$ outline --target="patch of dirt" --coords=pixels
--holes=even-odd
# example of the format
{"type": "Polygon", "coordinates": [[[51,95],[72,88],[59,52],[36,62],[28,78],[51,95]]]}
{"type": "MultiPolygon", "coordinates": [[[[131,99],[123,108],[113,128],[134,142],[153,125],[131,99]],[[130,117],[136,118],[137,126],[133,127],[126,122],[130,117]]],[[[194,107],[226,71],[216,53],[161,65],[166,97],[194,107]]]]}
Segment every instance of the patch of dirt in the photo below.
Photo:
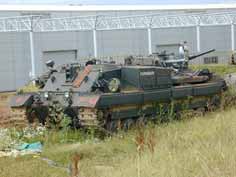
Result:
{"type": "Polygon", "coordinates": [[[0,127],[5,127],[7,122],[8,122],[11,114],[11,110],[9,106],[9,101],[12,95],[13,97],[14,93],[13,92],[9,93],[8,92],[6,93],[0,93],[0,127]]]}
{"type": "Polygon", "coordinates": [[[0,93],[0,106],[8,106],[9,101],[11,96],[12,96],[16,93],[14,92],[6,92],[4,93],[0,93]]]}

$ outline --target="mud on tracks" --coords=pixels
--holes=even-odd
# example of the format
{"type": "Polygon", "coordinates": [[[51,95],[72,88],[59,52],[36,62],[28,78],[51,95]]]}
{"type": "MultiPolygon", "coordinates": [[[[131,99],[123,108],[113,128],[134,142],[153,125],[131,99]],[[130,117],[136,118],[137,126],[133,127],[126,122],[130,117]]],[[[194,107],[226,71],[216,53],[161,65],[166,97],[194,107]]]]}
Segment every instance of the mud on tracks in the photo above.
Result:
{"type": "Polygon", "coordinates": [[[0,127],[8,127],[9,125],[9,120],[11,116],[11,110],[9,106],[9,103],[10,97],[14,95],[14,92],[8,92],[6,93],[0,93],[0,127]]]}

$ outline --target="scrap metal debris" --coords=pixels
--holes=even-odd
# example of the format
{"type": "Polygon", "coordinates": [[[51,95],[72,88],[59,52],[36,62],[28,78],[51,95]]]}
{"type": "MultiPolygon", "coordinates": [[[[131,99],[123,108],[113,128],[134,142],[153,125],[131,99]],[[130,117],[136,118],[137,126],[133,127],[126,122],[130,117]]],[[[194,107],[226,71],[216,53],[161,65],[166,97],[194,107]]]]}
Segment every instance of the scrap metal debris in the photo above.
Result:
{"type": "Polygon", "coordinates": [[[4,151],[0,151],[0,157],[14,157],[33,154],[38,154],[42,152],[42,144],[39,142],[35,142],[37,143],[30,143],[32,144],[26,143],[24,143],[18,147],[19,148],[4,151]]]}
{"type": "Polygon", "coordinates": [[[22,130],[23,131],[18,131],[14,129],[10,129],[4,128],[6,129],[0,129],[0,157],[5,157],[7,156],[14,157],[31,154],[37,154],[42,152],[42,146],[41,142],[28,143],[24,142],[25,140],[33,138],[37,136],[41,136],[44,134],[45,130],[43,127],[39,127],[35,129],[29,127],[22,130]]]}

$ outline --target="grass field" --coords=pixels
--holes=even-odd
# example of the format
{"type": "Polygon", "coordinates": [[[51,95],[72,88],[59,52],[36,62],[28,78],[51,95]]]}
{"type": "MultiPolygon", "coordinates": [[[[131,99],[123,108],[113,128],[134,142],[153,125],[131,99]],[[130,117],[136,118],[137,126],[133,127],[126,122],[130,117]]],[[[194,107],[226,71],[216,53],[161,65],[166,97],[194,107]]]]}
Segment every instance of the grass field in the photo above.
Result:
{"type": "MultiPolygon", "coordinates": [[[[147,177],[151,176],[172,177],[188,177],[192,176],[201,177],[236,177],[236,121],[235,117],[236,113],[235,109],[222,112],[210,113],[206,116],[202,117],[198,117],[187,120],[158,125],[154,128],[150,127],[144,129],[144,138],[145,142],[149,142],[151,138],[154,143],[154,151],[151,150],[147,143],[144,146],[142,151],[138,154],[135,140],[139,133],[135,130],[128,133],[121,133],[111,138],[108,138],[103,141],[96,141],[92,139],[82,143],[77,142],[69,143],[50,142],[45,141],[43,152],[40,157],[46,157],[57,162],[63,166],[67,167],[71,160],[72,155],[76,152],[83,156],[80,162],[80,170],[81,176],[88,177],[118,177],[127,176],[134,177],[138,176],[147,177]]],[[[3,177],[60,177],[69,176],[64,168],[51,167],[39,157],[25,156],[27,157],[9,158],[0,158],[0,176],[3,177]]],[[[56,135],[50,135],[45,139],[63,139],[56,135]]]]}
{"type": "Polygon", "coordinates": [[[224,76],[226,74],[235,73],[236,71],[236,67],[235,65],[231,65],[215,64],[209,64],[205,65],[190,65],[190,68],[194,70],[200,69],[207,68],[211,71],[222,76],[224,76]]]}
{"type": "MultiPolygon", "coordinates": [[[[30,155],[16,158],[10,157],[0,158],[0,177],[65,177],[69,176],[66,168],[72,163],[72,158],[76,152],[81,158],[79,165],[80,177],[178,177],[236,177],[236,108],[233,107],[224,111],[220,110],[213,113],[208,113],[204,116],[189,118],[179,121],[173,121],[167,124],[151,125],[145,128],[132,130],[128,132],[120,132],[112,137],[108,137],[103,140],[99,140],[94,137],[92,132],[84,137],[84,134],[80,132],[49,132],[42,136],[29,140],[32,141],[40,140],[44,143],[42,155],[38,156],[34,156],[30,155]],[[41,158],[47,158],[57,163],[60,167],[51,166],[41,158]]],[[[232,66],[210,66],[211,70],[223,75],[232,72],[236,72],[236,67],[232,66]]],[[[202,66],[197,66],[197,68],[202,68],[202,66]]]]}

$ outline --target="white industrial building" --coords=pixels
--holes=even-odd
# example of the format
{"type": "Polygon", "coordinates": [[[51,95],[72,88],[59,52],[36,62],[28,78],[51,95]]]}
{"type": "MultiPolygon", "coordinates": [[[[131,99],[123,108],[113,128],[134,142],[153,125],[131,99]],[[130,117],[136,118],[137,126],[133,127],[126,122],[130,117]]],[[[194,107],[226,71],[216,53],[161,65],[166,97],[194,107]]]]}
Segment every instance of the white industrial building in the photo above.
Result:
{"type": "MultiPolygon", "coordinates": [[[[179,43],[181,41],[187,41],[192,54],[214,48],[217,52],[211,54],[212,62],[227,63],[231,54],[235,49],[235,33],[236,11],[236,4],[212,4],[210,5],[141,5],[133,6],[129,5],[123,6],[80,6],[72,5],[68,6],[36,5],[0,5],[0,91],[12,91],[25,84],[32,78],[37,77],[45,70],[44,62],[52,58],[58,64],[69,62],[83,62],[90,57],[94,57],[103,59],[111,57],[119,62],[124,57],[130,55],[147,55],[160,50],[157,46],[166,46],[179,43]]],[[[203,57],[194,62],[199,63],[205,62],[203,57]]]]}

